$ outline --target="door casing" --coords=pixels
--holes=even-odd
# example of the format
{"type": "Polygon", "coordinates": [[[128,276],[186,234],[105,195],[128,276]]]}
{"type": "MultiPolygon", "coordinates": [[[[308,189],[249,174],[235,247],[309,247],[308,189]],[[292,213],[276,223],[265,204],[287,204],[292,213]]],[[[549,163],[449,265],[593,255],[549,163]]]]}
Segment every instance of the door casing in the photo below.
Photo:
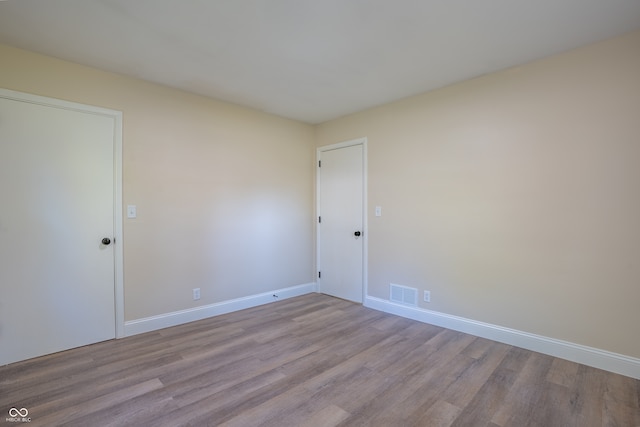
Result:
{"type": "Polygon", "coordinates": [[[114,196],[114,210],[113,214],[114,222],[114,269],[115,331],[116,338],[121,338],[125,336],[124,327],[124,288],[123,257],[123,227],[122,202],[122,112],[105,108],[36,95],[0,88],[0,97],[11,100],[31,103],[39,105],[107,116],[114,119],[114,150],[113,154],[114,174],[113,192],[114,196]]]}
{"type": "MultiPolygon", "coordinates": [[[[364,303],[368,294],[368,221],[367,207],[368,205],[367,194],[368,194],[367,185],[368,168],[367,163],[367,138],[364,137],[355,139],[316,148],[316,213],[315,217],[316,235],[316,261],[315,276],[317,279],[321,264],[320,255],[320,245],[322,244],[321,231],[318,222],[321,209],[321,202],[320,198],[321,190],[321,168],[318,166],[324,152],[358,145],[362,146],[363,163],[362,176],[363,187],[362,202],[362,222],[363,226],[362,235],[363,243],[362,264],[362,302],[364,303]]],[[[320,287],[317,291],[321,292],[320,287]]]]}

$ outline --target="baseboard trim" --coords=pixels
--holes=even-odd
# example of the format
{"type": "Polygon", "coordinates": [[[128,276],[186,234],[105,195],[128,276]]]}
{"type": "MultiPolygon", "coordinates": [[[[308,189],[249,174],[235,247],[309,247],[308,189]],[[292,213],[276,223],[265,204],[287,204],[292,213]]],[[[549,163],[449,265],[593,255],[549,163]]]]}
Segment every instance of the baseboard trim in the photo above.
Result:
{"type": "Polygon", "coordinates": [[[640,359],[582,345],[512,329],[439,312],[397,304],[383,299],[367,296],[364,303],[366,307],[426,323],[466,333],[568,360],[634,378],[640,380],[640,359]]]}
{"type": "Polygon", "coordinates": [[[124,326],[125,336],[130,336],[178,325],[236,311],[315,292],[317,287],[315,282],[313,282],[263,293],[184,310],[177,311],[155,316],[128,321],[125,322],[124,326]],[[275,293],[278,297],[274,298],[275,293]]]}

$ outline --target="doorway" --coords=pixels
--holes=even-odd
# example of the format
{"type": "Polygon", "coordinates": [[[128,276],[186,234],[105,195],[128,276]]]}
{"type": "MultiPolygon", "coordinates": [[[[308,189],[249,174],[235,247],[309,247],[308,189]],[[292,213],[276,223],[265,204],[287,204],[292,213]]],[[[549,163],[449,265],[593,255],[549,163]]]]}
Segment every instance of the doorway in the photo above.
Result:
{"type": "Polygon", "coordinates": [[[363,302],[366,289],[366,258],[367,240],[366,219],[366,138],[318,148],[317,155],[318,159],[317,186],[317,246],[318,286],[319,292],[359,303],[363,302]]]}
{"type": "Polygon", "coordinates": [[[121,185],[122,114],[116,111],[6,90],[0,89],[0,257],[0,365],[6,364],[123,336],[122,218],[121,185]]]}

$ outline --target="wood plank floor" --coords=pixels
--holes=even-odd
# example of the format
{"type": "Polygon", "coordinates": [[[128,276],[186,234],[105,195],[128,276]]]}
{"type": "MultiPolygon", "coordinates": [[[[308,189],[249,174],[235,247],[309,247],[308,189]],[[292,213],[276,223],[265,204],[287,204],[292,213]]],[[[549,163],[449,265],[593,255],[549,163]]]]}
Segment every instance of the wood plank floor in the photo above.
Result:
{"type": "Polygon", "coordinates": [[[102,343],[0,367],[0,425],[21,425],[7,421],[9,408],[28,408],[32,426],[272,426],[539,426],[543,427],[640,426],[640,381],[552,357],[364,308],[359,305],[315,293],[234,313],[123,339],[102,343]]]}

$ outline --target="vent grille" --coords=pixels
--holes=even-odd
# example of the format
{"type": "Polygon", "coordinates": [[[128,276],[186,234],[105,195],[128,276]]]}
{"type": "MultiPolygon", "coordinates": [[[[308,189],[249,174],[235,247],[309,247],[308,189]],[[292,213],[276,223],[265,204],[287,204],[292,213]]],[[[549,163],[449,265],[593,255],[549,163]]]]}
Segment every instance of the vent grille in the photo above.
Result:
{"type": "Polygon", "coordinates": [[[390,286],[390,301],[406,305],[417,306],[417,299],[418,291],[417,289],[391,283],[390,286]]]}

